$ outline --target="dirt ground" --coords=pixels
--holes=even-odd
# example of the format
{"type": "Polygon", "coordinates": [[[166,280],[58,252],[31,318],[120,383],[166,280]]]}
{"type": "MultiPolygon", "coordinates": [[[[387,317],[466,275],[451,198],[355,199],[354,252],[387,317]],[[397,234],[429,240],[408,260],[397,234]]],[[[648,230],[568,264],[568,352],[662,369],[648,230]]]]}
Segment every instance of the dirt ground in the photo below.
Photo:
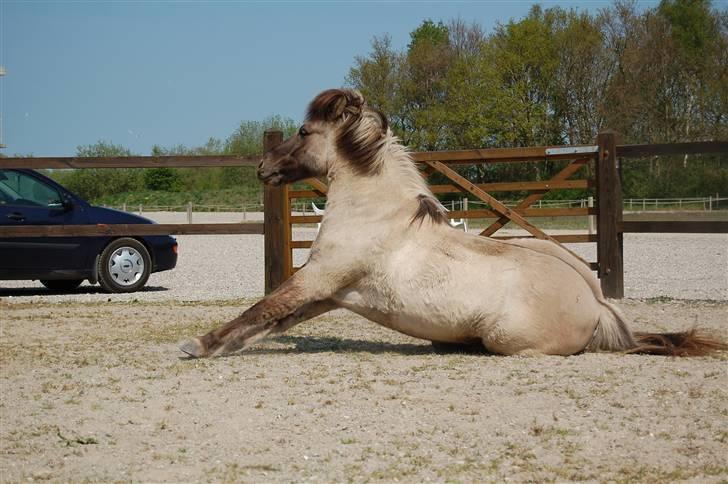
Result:
{"type": "MultiPolygon", "coordinates": [[[[186,360],[177,349],[177,342],[234,317],[252,301],[170,302],[10,303],[0,301],[0,477],[3,482],[36,480],[89,481],[447,481],[563,481],[567,480],[660,482],[682,480],[716,482],[728,480],[728,354],[692,359],[612,354],[520,358],[457,353],[435,354],[428,343],[395,333],[342,311],[301,325],[246,352],[211,360],[186,360]]],[[[728,338],[728,302],[656,300],[624,300],[621,305],[638,330],[678,330],[698,324],[728,338]]]]}

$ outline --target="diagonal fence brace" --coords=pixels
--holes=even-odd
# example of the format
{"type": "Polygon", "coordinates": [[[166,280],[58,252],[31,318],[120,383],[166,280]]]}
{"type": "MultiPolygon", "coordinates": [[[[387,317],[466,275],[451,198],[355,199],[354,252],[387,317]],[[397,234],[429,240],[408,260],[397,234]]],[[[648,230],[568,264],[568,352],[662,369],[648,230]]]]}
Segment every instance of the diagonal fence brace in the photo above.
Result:
{"type": "MultiPolygon", "coordinates": [[[[552,182],[565,180],[575,173],[590,160],[587,159],[577,159],[565,167],[548,181],[552,182]]],[[[537,191],[529,195],[514,208],[517,210],[522,210],[528,208],[534,203],[538,201],[551,190],[547,189],[537,191]]],[[[496,222],[494,222],[479,234],[483,236],[491,236],[508,223],[510,219],[502,215],[496,222]]]]}
{"type": "Polygon", "coordinates": [[[325,196],[328,191],[328,186],[317,178],[313,177],[302,180],[303,182],[307,183],[320,193],[325,196]]]}
{"type": "Polygon", "coordinates": [[[506,206],[495,198],[466,179],[450,168],[438,161],[425,161],[425,163],[441,173],[463,189],[489,204],[496,213],[511,220],[529,232],[536,238],[550,240],[558,243],[552,238],[530,223],[522,216],[506,206]]]}

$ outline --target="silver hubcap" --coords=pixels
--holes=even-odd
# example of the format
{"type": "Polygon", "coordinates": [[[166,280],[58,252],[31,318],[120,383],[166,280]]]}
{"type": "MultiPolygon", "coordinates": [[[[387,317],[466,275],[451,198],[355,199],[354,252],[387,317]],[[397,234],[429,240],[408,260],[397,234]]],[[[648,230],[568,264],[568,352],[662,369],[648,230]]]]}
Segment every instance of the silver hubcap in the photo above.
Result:
{"type": "Polygon", "coordinates": [[[132,247],[119,247],[111,256],[108,263],[108,270],[114,281],[121,286],[129,286],[135,283],[141,278],[144,271],[144,260],[140,252],[132,247]]]}

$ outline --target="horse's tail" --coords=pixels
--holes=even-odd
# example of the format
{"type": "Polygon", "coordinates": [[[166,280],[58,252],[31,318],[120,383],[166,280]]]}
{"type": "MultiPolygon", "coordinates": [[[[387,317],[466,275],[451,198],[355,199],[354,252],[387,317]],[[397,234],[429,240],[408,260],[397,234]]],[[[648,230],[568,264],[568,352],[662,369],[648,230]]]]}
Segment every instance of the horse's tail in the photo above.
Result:
{"type": "Polygon", "coordinates": [[[646,333],[638,332],[632,333],[627,325],[624,317],[616,306],[606,301],[600,301],[603,306],[603,310],[593,338],[587,349],[591,351],[622,351],[628,354],[646,354],[685,357],[700,356],[705,356],[717,351],[728,350],[728,343],[712,335],[705,331],[694,328],[683,332],[659,333],[646,333]]]}
{"type": "Polygon", "coordinates": [[[623,351],[635,348],[637,344],[632,333],[627,324],[623,315],[619,309],[614,304],[602,299],[598,301],[602,305],[602,309],[598,324],[592,339],[587,348],[588,351],[623,351]]]}
{"type": "Polygon", "coordinates": [[[637,345],[633,348],[626,350],[626,353],[634,353],[660,355],[685,357],[710,355],[714,352],[728,350],[728,343],[702,330],[694,328],[687,331],[666,333],[634,333],[637,345]]]}

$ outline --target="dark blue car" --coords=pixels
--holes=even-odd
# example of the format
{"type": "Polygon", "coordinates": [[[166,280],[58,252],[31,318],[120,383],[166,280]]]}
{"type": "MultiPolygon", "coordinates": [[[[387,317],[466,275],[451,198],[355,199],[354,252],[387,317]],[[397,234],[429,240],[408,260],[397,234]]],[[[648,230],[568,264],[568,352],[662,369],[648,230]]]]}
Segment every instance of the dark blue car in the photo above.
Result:
{"type": "MultiPolygon", "coordinates": [[[[119,237],[102,236],[98,237],[58,237],[0,238],[0,280],[38,280],[51,290],[72,290],[86,280],[94,284],[98,282],[104,290],[111,292],[133,292],[144,286],[150,273],[173,269],[177,260],[177,239],[169,236],[119,237]]],[[[49,178],[31,170],[0,169],[0,225],[11,226],[42,225],[127,224],[149,224],[155,222],[140,216],[111,209],[93,206],[49,178]]]]}

